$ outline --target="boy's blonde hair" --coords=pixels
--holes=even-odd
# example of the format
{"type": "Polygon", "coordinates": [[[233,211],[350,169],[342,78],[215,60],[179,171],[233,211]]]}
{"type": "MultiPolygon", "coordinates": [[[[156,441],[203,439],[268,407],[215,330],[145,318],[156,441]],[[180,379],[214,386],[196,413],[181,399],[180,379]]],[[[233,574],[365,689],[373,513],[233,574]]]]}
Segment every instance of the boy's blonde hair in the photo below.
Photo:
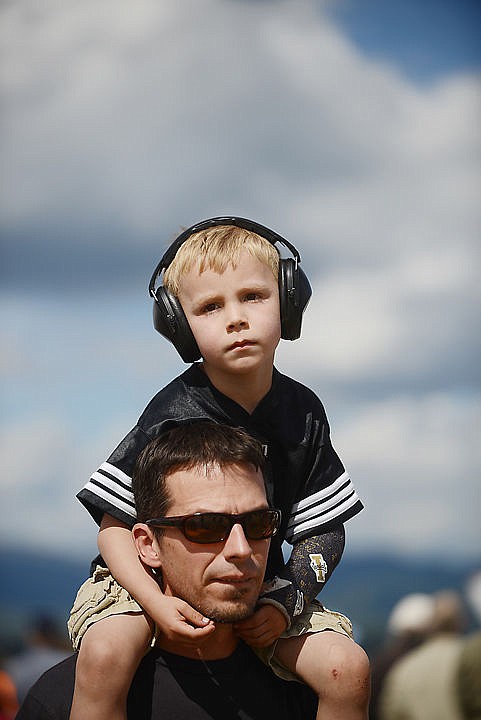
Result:
{"type": "Polygon", "coordinates": [[[244,249],[269,268],[277,281],[279,269],[279,254],[275,246],[266,239],[253,232],[232,225],[222,225],[203,230],[193,234],[182,244],[171,263],[164,272],[163,279],[163,286],[176,297],[178,295],[182,277],[191,270],[193,266],[199,264],[199,274],[208,269],[221,274],[229,264],[235,269],[239,262],[240,254],[244,249]]]}

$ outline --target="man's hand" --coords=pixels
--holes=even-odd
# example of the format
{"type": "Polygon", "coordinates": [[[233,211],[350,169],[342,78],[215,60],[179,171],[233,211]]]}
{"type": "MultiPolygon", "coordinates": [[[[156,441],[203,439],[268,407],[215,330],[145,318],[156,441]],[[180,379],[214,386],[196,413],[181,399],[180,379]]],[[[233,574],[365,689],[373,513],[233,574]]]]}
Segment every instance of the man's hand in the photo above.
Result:
{"type": "Polygon", "coordinates": [[[169,640],[188,647],[196,646],[202,643],[215,629],[215,622],[203,616],[186,602],[175,597],[162,595],[162,598],[156,607],[155,618],[152,612],[152,618],[156,624],[156,632],[169,640]]]}
{"type": "Polygon", "coordinates": [[[247,644],[253,647],[267,647],[277,640],[287,627],[287,622],[282,612],[272,605],[266,604],[260,607],[250,618],[235,624],[235,629],[239,637],[247,644]]]}

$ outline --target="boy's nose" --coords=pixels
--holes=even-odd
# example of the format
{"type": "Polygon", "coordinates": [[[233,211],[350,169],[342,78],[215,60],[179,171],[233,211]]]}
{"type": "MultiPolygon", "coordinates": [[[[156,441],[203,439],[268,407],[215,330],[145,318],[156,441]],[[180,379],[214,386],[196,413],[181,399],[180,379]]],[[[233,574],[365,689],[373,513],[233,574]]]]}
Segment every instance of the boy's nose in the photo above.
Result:
{"type": "Polygon", "coordinates": [[[237,331],[249,327],[244,304],[235,302],[231,302],[227,307],[227,328],[228,332],[237,331]]]}
{"type": "Polygon", "coordinates": [[[226,322],[227,332],[234,332],[245,329],[249,326],[245,305],[244,303],[234,300],[226,304],[226,322]]]}
{"type": "Polygon", "coordinates": [[[236,319],[231,319],[227,325],[227,329],[229,332],[236,331],[247,328],[248,324],[247,319],[239,317],[236,319]]]}

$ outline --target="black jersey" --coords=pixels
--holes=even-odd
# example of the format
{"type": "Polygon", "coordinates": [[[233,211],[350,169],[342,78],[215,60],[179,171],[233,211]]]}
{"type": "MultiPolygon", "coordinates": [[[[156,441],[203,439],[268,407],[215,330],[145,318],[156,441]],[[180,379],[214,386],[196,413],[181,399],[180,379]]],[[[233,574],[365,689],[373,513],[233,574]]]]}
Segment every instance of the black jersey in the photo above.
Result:
{"type": "MultiPolygon", "coordinates": [[[[246,646],[241,643],[232,655],[224,660],[205,661],[188,659],[159,650],[152,650],[142,661],[131,685],[127,702],[127,718],[131,720],[263,720],[270,717],[280,720],[312,720],[316,717],[317,698],[311,689],[300,683],[281,680],[246,646]]],[[[45,673],[30,690],[17,716],[18,720],[68,720],[73,692],[76,655],[72,656],[45,673]]]]}
{"type": "Polygon", "coordinates": [[[321,534],[346,521],[362,509],[362,505],[348,475],[331,443],[329,425],[322,403],[311,390],[274,369],[271,389],[251,414],[216,389],[198,364],[194,364],[155,395],[142,414],[137,424],[94,474],[77,496],[99,524],[105,512],[131,526],[136,522],[136,515],[132,487],[132,475],[137,457],[144,447],[158,435],[181,423],[205,420],[242,428],[261,442],[265,448],[268,464],[268,495],[274,506],[281,509],[283,517],[280,532],[273,538],[279,546],[284,539],[292,544],[303,538],[321,534]]]}

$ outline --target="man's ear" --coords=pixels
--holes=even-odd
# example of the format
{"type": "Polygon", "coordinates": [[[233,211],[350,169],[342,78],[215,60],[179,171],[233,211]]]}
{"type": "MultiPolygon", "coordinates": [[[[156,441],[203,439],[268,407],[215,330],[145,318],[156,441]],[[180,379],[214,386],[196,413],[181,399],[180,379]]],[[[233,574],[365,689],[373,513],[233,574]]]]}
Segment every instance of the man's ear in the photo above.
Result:
{"type": "Polygon", "coordinates": [[[144,564],[153,568],[159,568],[161,565],[161,559],[158,542],[152,529],[147,525],[143,523],[136,523],[132,529],[132,535],[139,557],[144,564]]]}

